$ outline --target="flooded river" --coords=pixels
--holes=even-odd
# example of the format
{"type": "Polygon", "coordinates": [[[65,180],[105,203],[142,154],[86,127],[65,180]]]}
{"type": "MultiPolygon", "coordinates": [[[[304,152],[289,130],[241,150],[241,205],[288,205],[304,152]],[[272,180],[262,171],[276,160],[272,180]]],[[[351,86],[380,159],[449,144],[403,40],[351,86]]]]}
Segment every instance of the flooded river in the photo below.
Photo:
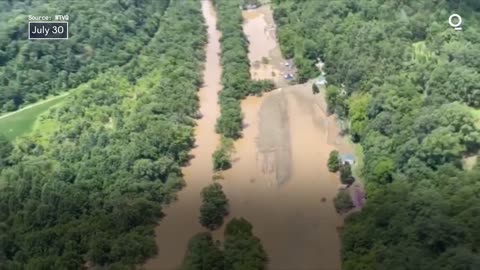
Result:
{"type": "Polygon", "coordinates": [[[283,87],[260,97],[249,97],[242,102],[242,110],[245,115],[243,137],[235,143],[236,152],[232,169],[224,172],[222,184],[230,202],[231,217],[242,216],[248,219],[254,226],[254,232],[261,240],[268,254],[270,270],[341,270],[340,249],[340,240],[337,231],[342,224],[342,218],[336,214],[333,203],[339,184],[338,176],[328,172],[326,165],[330,151],[335,150],[346,153],[352,150],[346,141],[339,136],[339,129],[333,116],[326,115],[326,105],[321,95],[312,95],[311,83],[293,86],[289,86],[278,73],[282,70],[284,61],[281,57],[275,35],[270,33],[270,29],[275,29],[269,5],[256,10],[244,12],[244,30],[249,42],[249,55],[252,66],[251,72],[253,78],[271,78],[283,87]],[[268,64],[257,65],[261,58],[268,58],[268,64]]]}
{"type": "Polygon", "coordinates": [[[186,185],[178,194],[178,201],[174,202],[164,210],[166,215],[155,230],[156,242],[158,249],[158,255],[146,262],[144,268],[154,270],[172,270],[177,269],[183,259],[189,239],[196,234],[205,230],[199,223],[198,219],[201,202],[201,189],[211,183],[213,174],[212,159],[212,154],[216,148],[220,138],[215,132],[215,124],[219,114],[218,93],[221,89],[220,80],[221,76],[220,55],[220,32],[216,30],[216,14],[210,1],[202,1],[202,9],[208,28],[208,43],[206,47],[206,60],[204,74],[204,86],[198,91],[200,106],[200,110],[203,117],[197,121],[195,132],[196,147],[190,152],[194,157],[191,161],[189,166],[184,168],[183,172],[186,185]]]}
{"type": "MultiPolygon", "coordinates": [[[[333,117],[327,115],[325,102],[321,95],[312,95],[311,83],[289,86],[282,76],[285,71],[285,61],[282,57],[275,36],[275,27],[269,5],[256,10],[244,12],[244,30],[249,42],[249,55],[252,66],[251,73],[254,79],[273,79],[280,88],[260,97],[248,97],[242,103],[244,123],[243,137],[236,141],[233,167],[222,173],[223,179],[219,180],[229,200],[230,214],[225,222],[234,217],[245,217],[253,224],[254,234],[260,238],[268,254],[269,260],[269,270],[341,270],[340,241],[337,231],[342,224],[342,218],[335,213],[333,202],[339,183],[338,176],[328,172],[326,165],[330,151],[336,149],[343,153],[351,152],[351,148],[339,135],[339,130],[333,117]]],[[[221,90],[220,79],[221,75],[219,33],[216,29],[216,16],[210,1],[202,1],[203,13],[207,21],[209,38],[204,76],[205,85],[199,92],[202,116],[195,131],[196,147],[192,151],[193,158],[190,165],[183,170],[187,185],[178,195],[178,200],[165,209],[166,216],[155,230],[159,254],[146,263],[146,269],[158,269],[173,270],[179,266],[184,256],[189,239],[198,232],[205,231],[198,222],[201,189],[212,181],[212,155],[220,138],[215,132],[215,123],[218,116],[217,93],[221,90]]],[[[213,233],[215,239],[222,240],[224,226],[213,233]]]]}

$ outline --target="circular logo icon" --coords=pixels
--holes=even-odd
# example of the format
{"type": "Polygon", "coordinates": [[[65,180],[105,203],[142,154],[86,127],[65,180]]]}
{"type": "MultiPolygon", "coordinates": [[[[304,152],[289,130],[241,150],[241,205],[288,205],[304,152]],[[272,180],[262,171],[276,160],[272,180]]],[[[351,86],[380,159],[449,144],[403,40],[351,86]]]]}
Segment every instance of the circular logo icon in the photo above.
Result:
{"type": "Polygon", "coordinates": [[[457,29],[461,29],[462,21],[462,19],[460,15],[456,14],[452,14],[449,18],[449,23],[453,28],[457,29]]]}

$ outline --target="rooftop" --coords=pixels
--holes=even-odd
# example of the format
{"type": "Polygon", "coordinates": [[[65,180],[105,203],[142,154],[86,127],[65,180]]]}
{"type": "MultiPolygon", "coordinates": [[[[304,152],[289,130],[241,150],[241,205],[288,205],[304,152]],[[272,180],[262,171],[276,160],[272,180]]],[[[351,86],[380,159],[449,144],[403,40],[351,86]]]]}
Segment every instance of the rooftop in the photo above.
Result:
{"type": "Polygon", "coordinates": [[[355,163],[355,156],[352,154],[342,154],[341,153],[340,158],[342,162],[343,163],[347,162],[352,165],[355,163]]]}

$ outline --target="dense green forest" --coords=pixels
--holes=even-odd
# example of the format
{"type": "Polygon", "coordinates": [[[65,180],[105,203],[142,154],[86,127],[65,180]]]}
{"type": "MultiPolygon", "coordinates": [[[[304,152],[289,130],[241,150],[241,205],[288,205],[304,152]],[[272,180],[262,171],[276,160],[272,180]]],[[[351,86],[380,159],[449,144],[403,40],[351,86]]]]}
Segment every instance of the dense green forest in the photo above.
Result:
{"type": "Polygon", "coordinates": [[[255,81],[250,78],[250,65],[248,57],[248,41],[244,34],[242,26],[243,20],[241,9],[238,7],[244,2],[239,0],[214,0],[215,5],[218,17],[218,29],[222,32],[221,43],[221,63],[223,68],[222,77],[222,81],[223,88],[220,94],[221,115],[217,122],[216,128],[218,133],[222,134],[226,137],[235,139],[241,137],[243,116],[240,106],[240,100],[249,95],[256,94],[260,94],[264,91],[272,90],[274,86],[273,82],[266,80],[255,81]]]}
{"type": "Polygon", "coordinates": [[[316,75],[318,71],[314,65],[320,57],[324,62],[328,85],[326,92],[330,112],[349,122],[348,129],[352,139],[363,146],[365,157],[362,177],[367,184],[368,204],[360,213],[353,214],[346,222],[343,232],[343,269],[350,270],[397,269],[432,270],[469,270],[480,269],[480,165],[470,171],[463,171],[462,158],[477,154],[480,146],[480,132],[472,112],[480,107],[480,5],[478,1],[416,0],[399,1],[341,0],[332,1],[314,0],[299,1],[289,0],[274,0],[274,16],[279,28],[279,39],[284,56],[294,58],[299,70],[299,80],[304,81],[316,75]],[[464,20],[463,31],[456,31],[447,23],[451,13],[460,13],[464,20]]]}
{"type": "Polygon", "coordinates": [[[117,0],[99,1],[95,0],[75,1],[51,0],[21,1],[0,0],[0,90],[0,112],[12,111],[27,103],[32,103],[47,96],[67,90],[96,77],[100,73],[111,67],[124,65],[146,45],[157,30],[161,11],[167,7],[169,0],[145,0],[137,1],[117,0]],[[38,40],[34,41],[28,41],[28,15],[45,15],[52,16],[56,14],[69,14],[70,39],[52,42],[38,40]]]}
{"type": "Polygon", "coordinates": [[[214,242],[210,232],[201,233],[193,237],[190,241],[189,245],[181,270],[262,270],[266,269],[267,261],[267,255],[263,248],[260,240],[253,235],[252,226],[245,218],[233,218],[226,226],[224,234],[225,239],[222,248],[219,242],[214,242]]]}
{"type": "MultiPolygon", "coordinates": [[[[150,15],[141,17],[148,30],[132,32],[140,39],[129,37],[135,48],[142,44],[156,31],[152,41],[136,56],[126,56],[121,49],[113,49],[109,41],[104,44],[105,54],[99,54],[87,69],[91,72],[99,68],[116,65],[133,57],[128,65],[111,69],[78,89],[59,107],[53,110],[39,123],[51,127],[46,131],[20,140],[13,145],[0,136],[0,269],[82,269],[88,267],[99,269],[131,269],[156,252],[153,229],[162,215],[161,206],[169,202],[183,183],[180,167],[188,161],[188,152],[194,145],[193,129],[195,116],[198,109],[197,90],[200,85],[206,33],[199,1],[193,0],[172,1],[164,14],[163,9],[169,3],[165,1],[72,1],[58,5],[88,12],[99,12],[115,3],[124,9],[122,20],[137,10],[150,15]]],[[[102,22],[111,18],[96,14],[95,22],[87,30],[101,35],[102,22]]],[[[38,49],[51,43],[26,44],[38,49]]],[[[12,1],[2,1],[2,7],[12,5],[12,1]]],[[[106,24],[115,27],[114,21],[106,24]]],[[[114,17],[116,12],[108,12],[114,17]]]]}

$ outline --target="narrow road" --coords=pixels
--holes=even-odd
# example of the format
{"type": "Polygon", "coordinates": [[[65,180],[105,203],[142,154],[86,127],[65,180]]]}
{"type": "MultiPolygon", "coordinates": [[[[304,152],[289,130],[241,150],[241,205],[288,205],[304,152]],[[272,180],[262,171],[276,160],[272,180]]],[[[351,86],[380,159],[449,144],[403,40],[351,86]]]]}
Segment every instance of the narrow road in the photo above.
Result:
{"type": "Polygon", "coordinates": [[[204,74],[204,86],[198,91],[200,106],[200,110],[203,117],[197,121],[197,126],[195,130],[196,147],[190,152],[194,156],[189,166],[184,168],[183,172],[186,185],[178,194],[178,200],[174,202],[164,210],[165,216],[160,222],[155,231],[158,254],[146,262],[144,268],[154,270],[168,270],[177,269],[183,259],[190,238],[196,234],[206,230],[199,223],[199,210],[201,203],[201,189],[211,183],[213,174],[212,155],[218,145],[220,137],[215,133],[215,123],[220,113],[217,101],[218,93],[221,89],[220,83],[222,70],[220,63],[220,32],[216,30],[216,13],[210,1],[204,0],[202,4],[202,9],[208,28],[208,43],[206,47],[206,60],[204,74]]]}

